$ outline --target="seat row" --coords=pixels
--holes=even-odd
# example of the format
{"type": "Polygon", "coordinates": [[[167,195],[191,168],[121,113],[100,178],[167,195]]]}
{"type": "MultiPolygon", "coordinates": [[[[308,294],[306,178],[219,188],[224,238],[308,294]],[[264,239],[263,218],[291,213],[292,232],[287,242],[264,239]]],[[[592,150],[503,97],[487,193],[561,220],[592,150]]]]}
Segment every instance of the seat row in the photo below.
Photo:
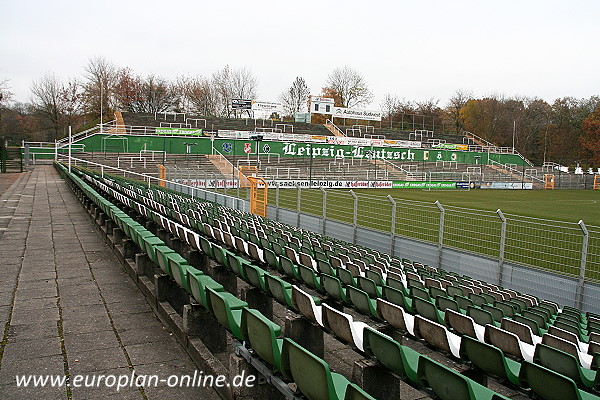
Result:
{"type": "MultiPolygon", "coordinates": [[[[417,303],[419,303],[419,300],[417,300],[417,303]]],[[[327,311],[330,313],[331,313],[331,311],[327,311]]],[[[244,248],[246,249],[246,245],[244,248]]],[[[246,252],[247,253],[248,253],[247,249],[246,252]]],[[[420,326],[419,324],[416,325],[420,326]]],[[[456,351],[453,352],[456,353],[456,351]]],[[[262,257],[257,257],[260,258],[262,257]]],[[[227,258],[226,256],[225,258],[227,258]]]]}

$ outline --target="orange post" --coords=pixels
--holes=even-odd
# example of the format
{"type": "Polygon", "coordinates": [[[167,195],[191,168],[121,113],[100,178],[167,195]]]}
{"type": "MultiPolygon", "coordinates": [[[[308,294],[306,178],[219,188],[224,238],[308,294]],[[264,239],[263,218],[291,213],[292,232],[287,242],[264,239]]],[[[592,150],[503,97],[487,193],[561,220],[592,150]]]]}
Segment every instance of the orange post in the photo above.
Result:
{"type": "Polygon", "coordinates": [[[555,178],[554,175],[550,174],[545,174],[544,177],[544,189],[554,189],[555,184],[554,179],[555,178]]]}
{"type": "Polygon", "coordinates": [[[159,186],[164,187],[166,186],[166,167],[162,165],[157,165],[157,166],[159,170],[159,186]]]}
{"type": "Polygon", "coordinates": [[[268,185],[266,181],[262,178],[250,176],[247,178],[250,183],[250,213],[261,216],[265,218],[267,213],[268,193],[268,185]]]}
{"type": "Polygon", "coordinates": [[[594,182],[593,189],[596,190],[600,190],[600,175],[595,175],[594,178],[594,182]]]}

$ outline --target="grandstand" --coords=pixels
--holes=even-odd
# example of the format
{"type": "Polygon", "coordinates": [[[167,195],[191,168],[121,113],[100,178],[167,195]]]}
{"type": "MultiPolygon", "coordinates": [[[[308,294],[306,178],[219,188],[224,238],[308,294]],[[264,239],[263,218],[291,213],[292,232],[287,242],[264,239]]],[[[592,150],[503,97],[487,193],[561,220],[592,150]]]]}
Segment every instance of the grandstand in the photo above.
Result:
{"type": "MultiPolygon", "coordinates": [[[[376,205],[373,225],[358,226],[358,196],[351,191],[352,201],[340,200],[345,219],[329,219],[325,202],[333,202],[338,194],[323,195],[320,212],[300,212],[301,190],[296,211],[269,204],[264,217],[251,214],[249,200],[199,188],[201,180],[207,189],[221,180],[239,188],[244,169],[278,187],[280,182],[340,182],[380,184],[396,182],[499,183],[542,188],[543,180],[523,156],[482,142],[473,135],[463,136],[423,132],[394,132],[380,128],[334,127],[346,136],[333,135],[331,127],[298,123],[195,117],[179,114],[159,113],[152,115],[123,115],[122,123],[113,123],[76,135],[73,146],[62,140],[50,155],[57,158],[56,167],[99,226],[100,231],[161,320],[203,371],[232,377],[243,370],[262,377],[261,385],[251,388],[217,388],[221,398],[352,399],[523,399],[533,396],[546,399],[596,399],[600,391],[600,312],[596,279],[597,247],[595,232],[589,238],[588,272],[585,259],[577,260],[577,250],[555,256],[582,262],[582,270],[550,271],[517,264],[504,253],[505,242],[493,249],[477,250],[488,231],[466,228],[438,203],[428,210],[410,204],[410,217],[424,220],[424,235],[432,235],[431,227],[448,218],[446,237],[442,227],[439,243],[427,244],[397,235],[395,200],[390,197],[386,206],[376,205]],[[469,251],[445,247],[450,240],[468,242],[469,251]],[[165,166],[167,180],[159,177],[158,165],[165,166]]],[[[505,239],[507,225],[489,228],[505,239]]],[[[521,234],[534,251],[538,251],[525,229],[521,234]]]]}
{"type": "Polygon", "coordinates": [[[244,204],[235,199],[232,208],[218,204],[229,201],[222,195],[213,203],[111,176],[75,170],[70,175],[64,166],[59,167],[118,249],[122,250],[144,292],[160,299],[158,312],[163,313],[171,329],[185,343],[188,336],[201,338],[214,361],[210,368],[226,371],[232,342],[238,356],[250,363],[270,384],[269,398],[305,396],[309,398],[422,398],[429,395],[451,399],[522,399],[529,393],[545,399],[596,398],[600,317],[517,291],[287,225],[243,212],[244,204]],[[287,382],[294,382],[295,393],[287,382]]]}

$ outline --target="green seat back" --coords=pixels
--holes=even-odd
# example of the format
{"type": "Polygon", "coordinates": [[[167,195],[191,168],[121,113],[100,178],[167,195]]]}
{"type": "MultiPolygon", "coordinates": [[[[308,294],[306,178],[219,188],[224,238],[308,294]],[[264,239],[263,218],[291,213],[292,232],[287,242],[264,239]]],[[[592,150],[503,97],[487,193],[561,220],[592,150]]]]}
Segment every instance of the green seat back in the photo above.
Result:
{"type": "Polygon", "coordinates": [[[419,381],[423,386],[430,387],[437,397],[444,400],[471,400],[469,385],[466,378],[458,373],[426,357],[419,358],[417,377],[419,381]]]}
{"type": "Polygon", "coordinates": [[[284,377],[291,379],[295,382],[298,388],[307,398],[317,400],[343,399],[349,382],[339,375],[331,373],[328,365],[321,359],[308,351],[287,337],[283,343],[281,361],[281,367],[284,377]]]}
{"type": "Polygon", "coordinates": [[[242,308],[241,333],[244,339],[248,341],[255,352],[272,367],[276,370],[280,370],[281,350],[283,339],[277,339],[281,334],[281,327],[270,320],[257,310],[248,308],[242,308]]]}
{"type": "Polygon", "coordinates": [[[519,375],[519,379],[521,386],[531,388],[534,393],[541,398],[548,400],[580,400],[578,389],[574,381],[568,378],[542,366],[531,363],[527,361],[523,361],[519,375]]]}
{"type": "Polygon", "coordinates": [[[364,350],[367,355],[374,357],[382,364],[399,375],[403,380],[407,376],[402,359],[402,345],[395,340],[369,327],[364,328],[363,342],[364,350]]]}

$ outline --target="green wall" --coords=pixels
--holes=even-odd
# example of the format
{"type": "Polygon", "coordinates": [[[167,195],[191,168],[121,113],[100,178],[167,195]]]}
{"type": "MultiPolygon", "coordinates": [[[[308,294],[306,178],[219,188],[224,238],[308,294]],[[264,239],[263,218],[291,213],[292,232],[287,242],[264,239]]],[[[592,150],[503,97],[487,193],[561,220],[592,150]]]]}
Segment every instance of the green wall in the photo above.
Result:
{"type": "MultiPolygon", "coordinates": [[[[278,154],[282,157],[307,157],[311,154],[316,158],[326,158],[341,157],[347,159],[360,159],[368,157],[369,152],[373,152],[375,157],[396,161],[419,161],[434,162],[439,160],[470,164],[489,164],[490,159],[504,164],[508,163],[523,165],[523,161],[518,155],[486,153],[438,149],[371,147],[343,145],[337,145],[322,143],[307,143],[260,141],[260,154],[270,153],[278,154]]],[[[183,137],[166,137],[131,135],[113,135],[97,134],[77,142],[85,144],[85,151],[90,152],[122,152],[137,153],[143,149],[178,154],[186,154],[186,143],[196,143],[190,147],[190,154],[212,154],[211,138],[183,137]]],[[[214,139],[214,148],[224,155],[246,155],[245,149],[250,149],[250,154],[256,154],[257,142],[251,140],[235,139],[214,139]]]]}

